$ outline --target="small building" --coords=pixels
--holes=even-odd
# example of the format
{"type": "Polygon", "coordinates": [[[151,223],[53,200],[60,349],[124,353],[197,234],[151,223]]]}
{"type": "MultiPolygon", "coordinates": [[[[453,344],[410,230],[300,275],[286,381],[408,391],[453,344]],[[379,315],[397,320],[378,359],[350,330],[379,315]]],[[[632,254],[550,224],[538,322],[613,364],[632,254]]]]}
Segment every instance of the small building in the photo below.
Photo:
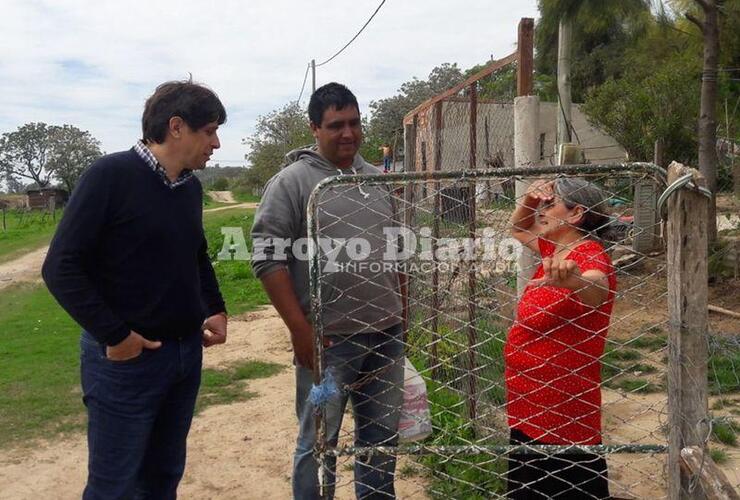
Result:
{"type": "Polygon", "coordinates": [[[69,194],[66,190],[59,188],[41,188],[37,189],[30,189],[26,192],[28,199],[28,207],[32,209],[46,209],[50,207],[59,208],[66,204],[69,198],[69,194]]]}

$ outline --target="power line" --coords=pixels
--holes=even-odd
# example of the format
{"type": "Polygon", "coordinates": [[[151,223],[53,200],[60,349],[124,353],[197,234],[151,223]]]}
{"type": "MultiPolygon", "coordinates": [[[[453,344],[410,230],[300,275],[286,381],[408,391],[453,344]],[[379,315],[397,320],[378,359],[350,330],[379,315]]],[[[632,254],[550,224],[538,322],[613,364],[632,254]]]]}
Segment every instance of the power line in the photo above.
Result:
{"type": "Polygon", "coordinates": [[[298,98],[296,102],[300,105],[300,101],[305,88],[305,86],[310,68],[310,64],[308,65],[307,66],[306,71],[304,75],[304,78],[300,93],[298,98]]]}
{"type": "Polygon", "coordinates": [[[316,68],[322,66],[330,62],[345,50],[362,32],[368,25],[379,11],[386,1],[387,0],[382,0],[381,2],[375,11],[366,22],[353,38],[336,53],[328,59],[322,63],[316,64],[316,68]]]}

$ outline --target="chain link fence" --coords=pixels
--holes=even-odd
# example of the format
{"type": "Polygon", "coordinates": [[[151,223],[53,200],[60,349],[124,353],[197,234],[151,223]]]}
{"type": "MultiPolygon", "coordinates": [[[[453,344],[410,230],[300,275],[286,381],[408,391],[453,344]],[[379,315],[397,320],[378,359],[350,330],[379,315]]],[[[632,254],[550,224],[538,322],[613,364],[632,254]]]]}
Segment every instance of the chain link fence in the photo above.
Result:
{"type": "MultiPolygon", "coordinates": [[[[317,400],[318,453],[325,496],[390,499],[394,493],[400,498],[519,498],[543,475],[565,478],[561,498],[601,498],[587,478],[607,486],[612,498],[666,498],[672,478],[666,465],[670,431],[668,392],[671,359],[687,361],[676,344],[669,348],[667,269],[660,218],[655,215],[655,201],[666,185],[663,171],[648,164],[625,164],[361,176],[340,176],[320,183],[309,206],[311,277],[317,356],[316,385],[325,398],[317,400]],[[581,179],[600,188],[609,207],[609,240],[603,242],[616,280],[607,328],[593,318],[593,311],[559,307],[560,298],[528,310],[516,283],[518,275],[530,276],[540,264],[511,234],[510,215],[524,199],[515,195],[515,184],[556,177],[581,179]],[[432,432],[416,442],[399,442],[399,427],[424,423],[409,421],[409,382],[414,376],[404,358],[423,378],[432,432]],[[540,334],[521,330],[525,317],[541,317],[540,334]]],[[[708,387],[712,412],[711,448],[721,449],[731,466],[738,457],[734,449],[740,393],[740,353],[737,333],[708,335],[708,387]]],[[[740,487],[740,474],[731,468],[725,470],[732,485],[740,487]]],[[[720,452],[711,455],[722,463],[720,452]]]]}

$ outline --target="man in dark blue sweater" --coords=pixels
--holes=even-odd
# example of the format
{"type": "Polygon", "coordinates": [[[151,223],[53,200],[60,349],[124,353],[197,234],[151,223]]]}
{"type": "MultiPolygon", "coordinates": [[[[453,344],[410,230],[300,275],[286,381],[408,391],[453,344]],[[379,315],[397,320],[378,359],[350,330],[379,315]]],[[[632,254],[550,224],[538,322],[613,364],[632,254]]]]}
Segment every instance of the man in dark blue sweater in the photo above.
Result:
{"type": "Polygon", "coordinates": [[[173,499],[185,467],[186,443],[201,375],[202,348],[226,342],[227,322],[225,307],[208,255],[202,224],[202,187],[191,171],[203,168],[213,151],[220,146],[216,129],[226,121],[226,111],[214,92],[189,80],[161,84],[146,103],[142,120],[143,138],[131,150],[108,155],[93,163],[81,178],[67,206],[41,272],[48,288],[63,307],[81,326],[81,373],[83,396],[88,412],[89,473],[83,499],[173,499]]]}

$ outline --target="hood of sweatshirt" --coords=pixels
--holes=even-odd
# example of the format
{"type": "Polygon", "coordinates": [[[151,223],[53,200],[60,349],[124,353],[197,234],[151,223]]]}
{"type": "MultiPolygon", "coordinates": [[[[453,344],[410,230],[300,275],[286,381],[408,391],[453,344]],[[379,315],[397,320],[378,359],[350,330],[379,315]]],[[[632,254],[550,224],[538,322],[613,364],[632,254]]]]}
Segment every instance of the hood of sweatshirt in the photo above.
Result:
{"type": "Polygon", "coordinates": [[[371,173],[376,173],[366,170],[367,165],[359,153],[355,155],[352,165],[346,169],[341,169],[329,161],[319,154],[316,145],[309,147],[303,147],[295,149],[285,155],[286,165],[289,165],[297,161],[301,160],[314,168],[327,171],[333,174],[349,174],[354,173],[358,174],[371,173]]]}

